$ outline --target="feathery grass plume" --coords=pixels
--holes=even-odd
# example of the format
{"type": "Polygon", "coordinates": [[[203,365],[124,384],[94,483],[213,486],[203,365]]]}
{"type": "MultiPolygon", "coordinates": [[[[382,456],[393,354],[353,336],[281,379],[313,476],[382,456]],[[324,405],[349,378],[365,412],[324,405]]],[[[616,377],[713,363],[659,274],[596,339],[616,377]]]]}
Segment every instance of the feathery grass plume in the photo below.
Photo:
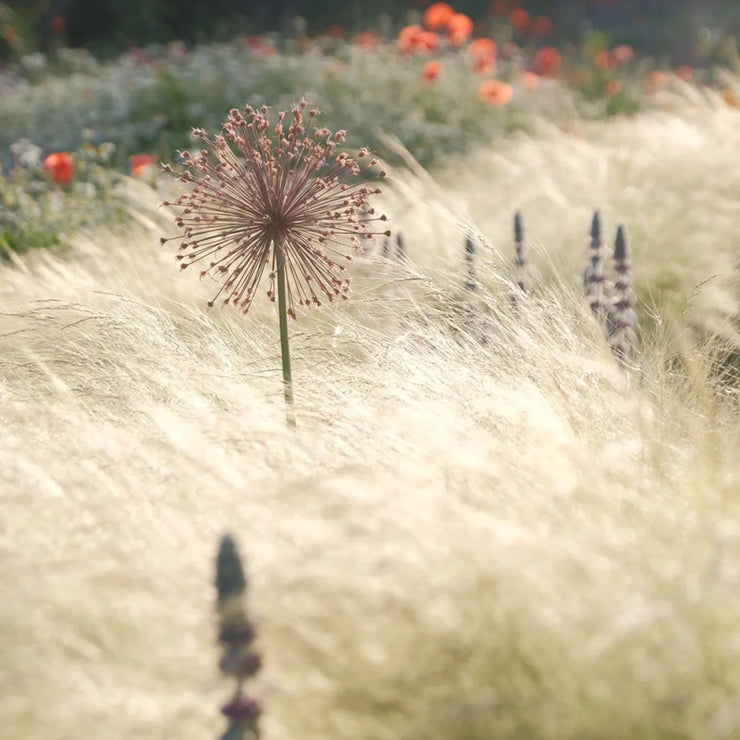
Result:
{"type": "Polygon", "coordinates": [[[465,257],[467,274],[466,277],[465,288],[470,291],[477,291],[477,282],[474,262],[475,252],[475,246],[472,238],[468,235],[465,241],[465,257]]]}
{"type": "Polygon", "coordinates": [[[616,233],[613,257],[614,270],[617,274],[608,305],[607,322],[607,336],[609,343],[618,359],[623,362],[629,360],[637,342],[637,316],[634,309],[635,299],[632,283],[630,251],[626,237],[624,226],[620,224],[616,233]]]}
{"type": "Polygon", "coordinates": [[[529,274],[529,256],[527,247],[524,240],[522,216],[520,211],[516,211],[514,217],[514,228],[515,258],[514,263],[516,270],[516,279],[518,287],[525,293],[529,293],[531,289],[531,282],[529,274]]]}
{"type": "Polygon", "coordinates": [[[598,318],[605,318],[607,305],[604,294],[604,284],[603,257],[601,235],[601,222],[600,211],[596,210],[593,215],[590,233],[589,263],[584,271],[583,282],[591,311],[598,318]]]}
{"type": "MultiPolygon", "coordinates": [[[[198,153],[182,152],[183,170],[176,173],[181,181],[193,186],[168,205],[181,208],[174,221],[183,234],[177,257],[182,269],[201,262],[200,276],[212,275],[222,282],[209,307],[221,296],[224,304],[230,303],[247,313],[266,268],[268,272],[268,297],[278,303],[284,391],[289,424],[295,425],[287,319],[296,317],[296,306],[322,305],[322,299],[332,302],[347,295],[350,280],[343,276],[349,243],[361,252],[363,240],[387,231],[372,232],[372,223],[387,220],[369,205],[370,197],[381,191],[358,179],[362,173],[359,160],[366,160],[385,177],[381,163],[363,146],[354,157],[337,149],[347,138],[343,129],[334,134],[327,128],[312,124],[319,111],[310,110],[306,121],[306,102],[302,100],[289,115],[282,110],[273,124],[266,105],[257,110],[247,103],[243,112],[232,108],[220,134],[212,136],[202,129],[194,129],[191,136],[205,146],[198,153]]],[[[164,170],[174,172],[168,164],[164,170]]]]}
{"type": "Polygon", "coordinates": [[[222,537],[219,547],[216,565],[217,608],[219,623],[218,640],[224,651],[219,666],[222,673],[236,679],[237,684],[233,696],[222,708],[222,713],[230,723],[220,740],[259,740],[258,720],[261,712],[259,702],[245,694],[243,688],[245,681],[254,676],[261,668],[261,656],[249,648],[255,637],[255,629],[246,614],[244,600],[247,584],[236,542],[228,533],[222,537]]]}

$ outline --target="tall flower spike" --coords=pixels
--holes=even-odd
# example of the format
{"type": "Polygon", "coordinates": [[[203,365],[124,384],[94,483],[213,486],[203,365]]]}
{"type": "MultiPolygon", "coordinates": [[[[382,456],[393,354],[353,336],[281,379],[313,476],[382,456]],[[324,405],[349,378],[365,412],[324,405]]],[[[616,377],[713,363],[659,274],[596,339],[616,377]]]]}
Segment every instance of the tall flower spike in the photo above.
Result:
{"type": "Polygon", "coordinates": [[[607,338],[612,349],[620,362],[628,362],[637,343],[637,316],[634,309],[635,299],[632,283],[630,251],[628,245],[624,227],[619,224],[616,235],[613,257],[615,271],[617,275],[610,298],[607,319],[607,338]]]}
{"type": "Polygon", "coordinates": [[[246,590],[246,580],[235,540],[229,535],[224,535],[220,542],[216,564],[217,609],[219,624],[219,634],[218,639],[223,651],[219,666],[222,673],[236,680],[235,692],[221,710],[229,723],[220,740],[259,740],[259,730],[258,721],[261,711],[259,703],[244,692],[243,684],[261,669],[261,659],[259,654],[250,649],[255,636],[255,630],[246,613],[244,602],[246,590]]]}
{"type": "Polygon", "coordinates": [[[396,256],[399,261],[403,261],[406,256],[406,249],[404,240],[401,232],[397,232],[396,237],[396,256]]]}
{"type": "Polygon", "coordinates": [[[338,149],[346,140],[346,131],[333,132],[314,123],[319,111],[307,111],[303,100],[289,112],[279,112],[272,121],[267,107],[231,109],[219,135],[211,135],[202,129],[194,129],[191,136],[203,146],[196,152],[181,152],[182,168],[165,167],[190,188],[173,202],[163,204],[180,209],[174,220],[181,233],[177,258],[182,269],[198,263],[201,277],[214,276],[221,284],[208,306],[220,299],[247,313],[266,271],[268,283],[267,297],[278,302],[285,397],[290,410],[293,401],[286,317],[296,318],[296,306],[311,306],[346,298],[350,282],[344,275],[350,245],[361,253],[363,241],[389,231],[373,227],[387,218],[370,207],[370,198],[381,191],[361,180],[361,161],[384,177],[382,166],[363,146],[354,157],[338,149]]]}
{"type": "Polygon", "coordinates": [[[606,313],[607,306],[604,294],[603,255],[601,237],[601,220],[600,213],[597,209],[593,214],[590,233],[589,262],[584,271],[583,280],[584,287],[592,313],[598,318],[603,318],[606,313]]]}
{"type": "Polygon", "coordinates": [[[468,291],[475,292],[477,289],[477,280],[474,262],[475,256],[475,245],[471,237],[467,235],[465,242],[466,281],[465,287],[468,291]]]}
{"type": "Polygon", "coordinates": [[[391,240],[389,236],[384,236],[382,246],[382,256],[386,258],[389,257],[391,249],[391,240]]]}
{"type": "Polygon", "coordinates": [[[531,281],[529,275],[529,253],[524,238],[524,233],[521,212],[517,211],[514,216],[514,229],[515,259],[514,261],[517,285],[523,293],[529,293],[531,288],[531,281]]]}

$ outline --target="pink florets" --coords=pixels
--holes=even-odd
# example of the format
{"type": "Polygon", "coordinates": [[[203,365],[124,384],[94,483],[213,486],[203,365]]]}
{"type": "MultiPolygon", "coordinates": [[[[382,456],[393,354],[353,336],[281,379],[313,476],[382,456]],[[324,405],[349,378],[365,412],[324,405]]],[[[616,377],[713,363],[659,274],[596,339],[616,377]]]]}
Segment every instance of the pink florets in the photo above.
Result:
{"type": "MultiPolygon", "coordinates": [[[[268,107],[231,109],[219,135],[211,136],[202,129],[193,129],[193,137],[206,145],[196,157],[186,150],[180,154],[184,170],[178,173],[181,181],[194,183],[191,189],[171,204],[181,209],[174,222],[184,234],[176,258],[183,269],[195,263],[201,263],[201,276],[213,275],[222,282],[210,305],[219,298],[247,312],[266,269],[268,274],[268,296],[274,299],[278,260],[284,261],[288,301],[288,314],[295,317],[295,305],[321,305],[321,298],[331,301],[346,297],[350,281],[340,273],[346,268],[329,255],[350,259],[342,250],[344,244],[359,248],[357,234],[371,239],[377,232],[370,229],[374,222],[383,220],[369,206],[369,197],[381,191],[356,184],[361,171],[357,160],[345,152],[337,152],[337,145],[345,141],[347,132],[340,130],[334,136],[326,126],[308,131],[304,122],[306,103],[302,101],[292,109],[291,123],[286,136],[282,123],[286,112],[277,113],[277,124],[271,128],[268,107]]],[[[365,158],[370,152],[363,146],[356,158],[365,158]]],[[[309,111],[309,124],[319,111],[309,111]]],[[[369,166],[380,164],[374,158],[369,166]]]]}

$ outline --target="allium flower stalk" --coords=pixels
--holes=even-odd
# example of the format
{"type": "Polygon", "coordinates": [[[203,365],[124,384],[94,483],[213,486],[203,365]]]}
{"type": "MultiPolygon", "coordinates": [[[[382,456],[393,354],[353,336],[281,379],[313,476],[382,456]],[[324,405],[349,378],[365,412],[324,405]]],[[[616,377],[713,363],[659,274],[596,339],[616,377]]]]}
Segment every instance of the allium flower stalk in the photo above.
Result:
{"type": "Polygon", "coordinates": [[[181,209],[174,221],[182,232],[177,257],[182,270],[198,263],[201,277],[211,275],[221,283],[209,306],[220,300],[248,312],[260,282],[267,271],[268,297],[278,303],[285,398],[290,410],[293,403],[287,323],[287,317],[296,318],[296,306],[318,306],[347,296],[350,280],[344,276],[347,261],[352,259],[348,251],[362,252],[362,241],[388,231],[373,231],[373,223],[387,219],[377,214],[368,201],[381,190],[360,180],[360,159],[385,177],[381,164],[363,146],[354,157],[338,149],[347,136],[345,131],[332,132],[313,123],[319,111],[306,111],[307,104],[303,100],[289,112],[279,112],[272,122],[266,105],[258,110],[247,104],[243,112],[232,108],[220,134],[212,136],[202,129],[193,129],[192,137],[204,146],[197,152],[181,152],[183,168],[175,172],[181,181],[192,186],[169,205],[181,209]]]}
{"type": "Polygon", "coordinates": [[[617,274],[609,304],[607,319],[607,338],[612,349],[620,362],[628,361],[637,341],[637,316],[634,309],[635,297],[632,284],[630,252],[627,241],[624,226],[618,225],[613,255],[614,269],[617,274]]]}

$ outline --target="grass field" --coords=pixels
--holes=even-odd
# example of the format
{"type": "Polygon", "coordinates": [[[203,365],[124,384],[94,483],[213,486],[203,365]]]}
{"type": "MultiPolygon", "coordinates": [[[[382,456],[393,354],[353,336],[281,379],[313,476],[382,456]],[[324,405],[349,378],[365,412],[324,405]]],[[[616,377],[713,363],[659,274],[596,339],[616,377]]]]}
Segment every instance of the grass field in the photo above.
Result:
{"type": "Polygon", "coordinates": [[[262,295],[247,318],[228,310],[204,309],[213,286],[177,271],[172,251],[158,242],[171,227],[158,195],[133,179],[126,187],[137,221],[125,227],[80,235],[67,251],[35,250],[0,267],[0,488],[3,492],[0,525],[0,723],[6,738],[217,738],[220,706],[228,692],[216,669],[213,560],[220,533],[230,530],[240,542],[250,577],[250,603],[265,664],[255,690],[265,706],[265,738],[429,738],[553,740],[728,739],[740,737],[740,429],[737,379],[717,383],[716,362],[740,348],[740,112],[686,92],[661,112],[558,129],[543,124],[427,171],[416,168],[391,173],[382,204],[406,239],[408,260],[399,263],[372,252],[357,260],[350,303],[309,314],[291,325],[298,429],[285,428],[276,316],[262,295]],[[593,209],[601,208],[608,241],[623,222],[633,250],[642,349],[628,369],[618,367],[579,288],[593,209]],[[511,217],[521,208],[535,268],[535,293],[511,309],[511,217]],[[478,295],[464,292],[463,238],[478,231],[478,295]]]}

